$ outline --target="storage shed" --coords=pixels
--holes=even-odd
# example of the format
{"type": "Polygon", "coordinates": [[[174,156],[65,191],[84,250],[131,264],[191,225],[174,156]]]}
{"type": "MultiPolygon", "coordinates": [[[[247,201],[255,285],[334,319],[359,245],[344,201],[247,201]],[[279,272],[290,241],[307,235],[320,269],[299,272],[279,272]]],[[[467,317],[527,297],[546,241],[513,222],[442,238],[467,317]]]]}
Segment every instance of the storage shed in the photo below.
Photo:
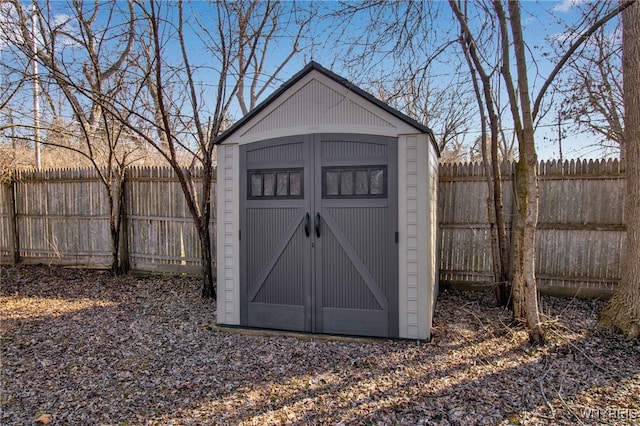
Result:
{"type": "Polygon", "coordinates": [[[420,339],[429,339],[437,287],[436,234],[438,151],[429,129],[366,93],[343,78],[312,61],[267,99],[217,138],[217,268],[217,324],[321,333],[420,339]]]}

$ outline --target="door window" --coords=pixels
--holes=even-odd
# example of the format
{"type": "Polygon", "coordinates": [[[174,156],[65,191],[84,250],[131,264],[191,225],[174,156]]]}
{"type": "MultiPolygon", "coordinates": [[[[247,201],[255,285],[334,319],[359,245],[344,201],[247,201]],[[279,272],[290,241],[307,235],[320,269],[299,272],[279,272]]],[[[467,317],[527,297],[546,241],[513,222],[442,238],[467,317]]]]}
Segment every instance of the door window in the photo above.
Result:
{"type": "Polygon", "coordinates": [[[386,198],[387,194],[387,170],[386,166],[370,166],[366,167],[322,167],[322,198],[386,198]]]}
{"type": "Polygon", "coordinates": [[[303,169],[278,169],[266,170],[248,170],[248,199],[294,198],[304,198],[303,181],[303,169]]]}

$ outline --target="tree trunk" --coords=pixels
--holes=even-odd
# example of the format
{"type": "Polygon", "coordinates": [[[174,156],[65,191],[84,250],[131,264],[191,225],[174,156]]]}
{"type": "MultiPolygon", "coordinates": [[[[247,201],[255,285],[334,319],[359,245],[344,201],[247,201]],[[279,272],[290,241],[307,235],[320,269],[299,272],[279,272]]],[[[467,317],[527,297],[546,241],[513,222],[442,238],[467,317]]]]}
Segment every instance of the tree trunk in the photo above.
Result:
{"type": "Polygon", "coordinates": [[[111,271],[114,276],[127,272],[128,267],[123,266],[121,251],[123,249],[122,232],[122,223],[125,212],[124,207],[124,187],[125,183],[124,178],[124,173],[118,169],[116,174],[112,170],[108,169],[104,181],[109,199],[109,206],[110,214],[109,221],[111,241],[111,250],[112,256],[111,271]]]}
{"type": "Polygon", "coordinates": [[[628,336],[638,338],[640,334],[640,2],[636,2],[623,11],[623,84],[625,115],[624,119],[625,127],[626,168],[627,182],[625,205],[625,212],[627,229],[626,246],[622,279],[613,297],[601,315],[601,324],[618,329],[628,336]]]}
{"type": "Polygon", "coordinates": [[[110,231],[111,237],[112,255],[111,272],[114,276],[118,276],[122,272],[120,266],[120,258],[119,254],[120,240],[120,233],[114,217],[113,211],[110,218],[110,231]]]}
{"type": "Polygon", "coordinates": [[[496,141],[495,152],[492,153],[493,183],[493,196],[492,198],[494,205],[493,209],[495,213],[496,229],[500,261],[497,291],[498,305],[503,306],[510,305],[510,267],[511,263],[510,254],[508,249],[503,197],[502,192],[503,187],[500,166],[501,162],[497,154],[497,139],[496,141]]]}
{"type": "MultiPolygon", "coordinates": [[[[514,312],[515,319],[525,321],[529,331],[529,339],[532,344],[544,344],[544,332],[539,318],[535,272],[536,246],[536,232],[538,212],[537,156],[535,146],[534,131],[528,83],[524,41],[520,16],[520,6],[518,1],[509,1],[508,6],[516,63],[517,81],[520,103],[520,114],[518,114],[517,103],[512,89],[510,95],[510,102],[519,143],[519,159],[516,170],[516,198],[517,206],[516,231],[514,235],[514,274],[513,278],[514,312]]],[[[508,81],[506,70],[507,66],[503,66],[503,73],[508,81]]],[[[496,1],[496,11],[501,7],[496,1]]],[[[508,55],[502,59],[507,62],[508,55]]]]}
{"type": "MultiPolygon", "coordinates": [[[[120,212],[119,203],[115,198],[113,183],[111,181],[111,185],[107,187],[107,191],[109,199],[109,222],[111,241],[111,252],[112,256],[111,263],[111,271],[114,276],[119,275],[120,271],[119,263],[120,233],[118,216],[120,212]]],[[[109,175],[106,179],[112,179],[109,175]]]]}
{"type": "Polygon", "coordinates": [[[538,214],[537,197],[538,190],[537,183],[535,154],[532,167],[525,154],[520,150],[520,160],[516,163],[515,183],[516,191],[517,214],[515,220],[515,231],[513,235],[513,313],[514,319],[525,322],[529,331],[529,338],[532,343],[539,344],[544,344],[544,332],[540,324],[537,297],[537,286],[535,276],[535,249],[536,245],[535,234],[538,214]]]}
{"type": "Polygon", "coordinates": [[[19,263],[20,259],[20,247],[19,234],[17,224],[16,195],[16,171],[14,171],[10,177],[8,182],[10,199],[9,212],[9,230],[8,228],[9,236],[9,246],[11,253],[11,263],[15,265],[19,263]]]}
{"type": "Polygon", "coordinates": [[[216,292],[214,284],[214,280],[212,260],[212,255],[211,240],[209,230],[209,226],[203,226],[202,221],[198,225],[198,232],[201,248],[202,274],[203,283],[202,292],[202,297],[207,298],[216,298],[216,292]]]}

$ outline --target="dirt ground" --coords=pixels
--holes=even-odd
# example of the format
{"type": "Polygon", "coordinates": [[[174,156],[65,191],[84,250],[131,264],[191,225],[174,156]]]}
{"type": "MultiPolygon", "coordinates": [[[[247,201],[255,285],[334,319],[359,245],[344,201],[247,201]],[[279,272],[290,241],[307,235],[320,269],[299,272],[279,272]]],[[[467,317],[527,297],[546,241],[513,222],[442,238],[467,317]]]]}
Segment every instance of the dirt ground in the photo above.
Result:
{"type": "Polygon", "coordinates": [[[509,327],[510,313],[496,306],[490,293],[441,291],[436,307],[434,337],[430,343],[408,341],[335,339],[323,337],[231,333],[215,328],[215,301],[201,299],[199,279],[180,277],[111,277],[108,273],[41,266],[0,267],[0,421],[2,425],[46,424],[59,425],[348,424],[416,424],[439,425],[640,424],[640,342],[597,327],[597,316],[604,303],[600,301],[542,297],[541,304],[549,341],[544,347],[530,347],[525,330],[509,327]]]}

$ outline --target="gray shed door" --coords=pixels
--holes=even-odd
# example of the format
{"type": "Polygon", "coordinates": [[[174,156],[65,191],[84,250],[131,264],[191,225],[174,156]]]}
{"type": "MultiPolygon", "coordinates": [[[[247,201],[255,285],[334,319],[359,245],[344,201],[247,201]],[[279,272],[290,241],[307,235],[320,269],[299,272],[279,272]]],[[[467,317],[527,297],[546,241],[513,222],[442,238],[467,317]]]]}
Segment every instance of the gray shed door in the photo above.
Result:
{"type": "Polygon", "coordinates": [[[326,333],[396,337],[398,332],[397,242],[397,139],[366,135],[317,134],[282,138],[245,145],[240,148],[241,294],[241,323],[245,326],[326,333]]]}

